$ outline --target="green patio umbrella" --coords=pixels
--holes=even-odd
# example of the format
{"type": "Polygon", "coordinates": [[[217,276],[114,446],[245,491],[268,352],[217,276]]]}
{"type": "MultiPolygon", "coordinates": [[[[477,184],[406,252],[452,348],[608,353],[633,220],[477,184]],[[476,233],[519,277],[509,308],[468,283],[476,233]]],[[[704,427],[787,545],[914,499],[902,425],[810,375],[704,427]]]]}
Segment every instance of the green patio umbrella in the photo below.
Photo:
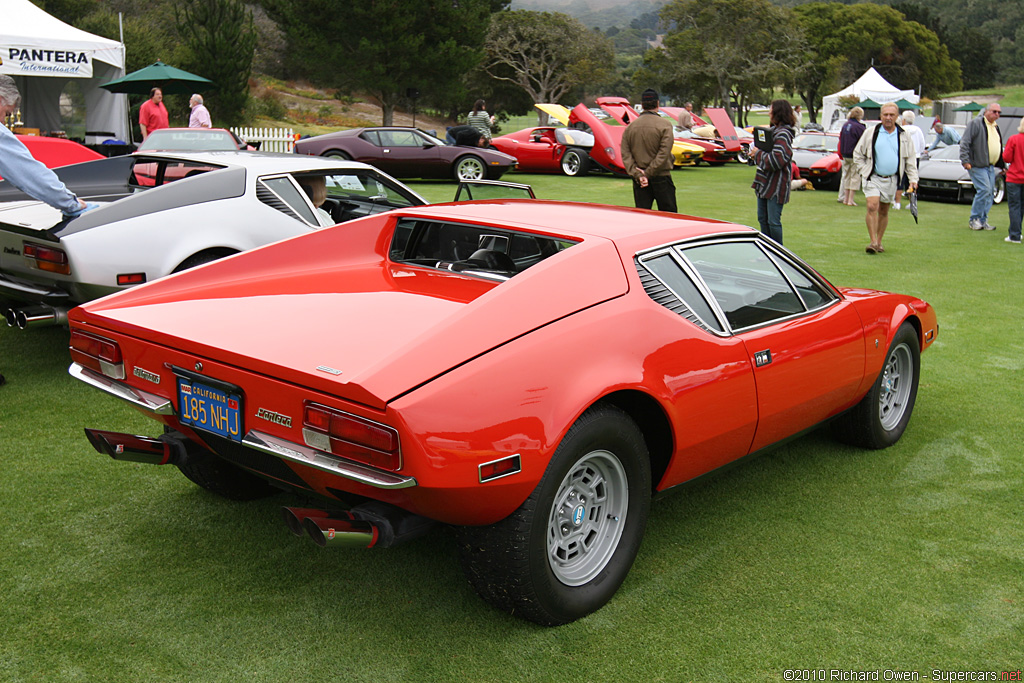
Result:
{"type": "Polygon", "coordinates": [[[121,78],[100,85],[109,92],[148,95],[152,87],[160,87],[165,94],[187,94],[202,90],[206,90],[213,86],[212,81],[158,61],[153,64],[133,72],[121,78]]]}
{"type": "Polygon", "coordinates": [[[917,104],[913,103],[901,98],[895,102],[901,111],[907,109],[919,110],[922,108],[917,104]]]}
{"type": "Polygon", "coordinates": [[[985,109],[985,107],[972,101],[967,104],[953,110],[956,112],[964,111],[975,112],[985,109]]]}
{"type": "Polygon", "coordinates": [[[874,101],[870,99],[865,100],[855,105],[865,109],[876,109],[881,107],[881,104],[874,101]]]}

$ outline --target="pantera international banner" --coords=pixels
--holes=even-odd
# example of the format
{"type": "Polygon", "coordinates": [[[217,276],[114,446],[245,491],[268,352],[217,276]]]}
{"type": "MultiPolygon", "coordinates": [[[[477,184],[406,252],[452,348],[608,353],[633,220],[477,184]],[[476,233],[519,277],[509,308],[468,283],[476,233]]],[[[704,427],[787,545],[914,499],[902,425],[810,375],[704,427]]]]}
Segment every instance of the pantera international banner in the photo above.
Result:
{"type": "Polygon", "coordinates": [[[92,63],[93,51],[58,49],[42,47],[11,45],[0,45],[0,73],[12,75],[55,76],[90,78],[93,74],[93,67],[92,63]]]}
{"type": "Polygon", "coordinates": [[[22,96],[21,117],[26,127],[47,131],[62,131],[61,96],[73,84],[83,94],[86,111],[86,131],[104,132],[126,141],[129,135],[126,96],[112,94],[99,87],[102,83],[124,76],[125,48],[120,42],[92,34],[65,23],[48,14],[28,0],[0,0],[0,73],[14,77],[22,96]]]}

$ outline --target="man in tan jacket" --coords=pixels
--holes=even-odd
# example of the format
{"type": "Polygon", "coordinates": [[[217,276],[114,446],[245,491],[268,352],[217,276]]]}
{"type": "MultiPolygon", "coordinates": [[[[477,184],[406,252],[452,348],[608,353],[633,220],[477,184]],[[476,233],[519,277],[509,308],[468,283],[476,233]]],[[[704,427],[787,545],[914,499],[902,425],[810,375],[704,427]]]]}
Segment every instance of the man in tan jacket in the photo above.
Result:
{"type": "Polygon", "coordinates": [[[659,211],[677,212],[676,193],[671,176],[672,166],[673,126],[670,120],[658,115],[659,101],[657,91],[648,88],[641,96],[643,111],[640,116],[628,125],[622,136],[621,151],[625,171],[633,178],[634,203],[637,208],[651,209],[656,200],[659,211]]]}

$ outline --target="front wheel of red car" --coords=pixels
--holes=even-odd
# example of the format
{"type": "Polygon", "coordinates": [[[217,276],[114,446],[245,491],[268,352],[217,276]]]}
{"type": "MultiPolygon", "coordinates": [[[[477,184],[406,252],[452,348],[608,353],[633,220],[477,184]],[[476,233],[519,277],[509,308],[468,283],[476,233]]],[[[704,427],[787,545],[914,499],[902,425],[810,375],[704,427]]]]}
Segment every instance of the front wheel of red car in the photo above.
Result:
{"type": "Polygon", "coordinates": [[[537,488],[516,512],[492,526],[463,528],[460,542],[463,570],[478,593],[493,606],[542,625],[561,625],[590,614],[608,602],[623,582],[635,558],[643,536],[650,504],[651,476],[648,451],[638,427],[623,411],[611,406],[596,406],[581,416],[564,437],[537,488]]]}
{"type": "Polygon", "coordinates": [[[920,371],[920,346],[916,330],[910,322],[904,322],[897,332],[889,348],[883,367],[871,389],[859,403],[832,423],[833,433],[842,441],[865,448],[880,449],[893,445],[899,440],[908,425],[916,400],[920,371]]]}
{"type": "Polygon", "coordinates": [[[469,155],[458,158],[454,166],[454,176],[457,181],[464,181],[485,180],[487,176],[487,170],[482,159],[473,155],[469,155]]]}

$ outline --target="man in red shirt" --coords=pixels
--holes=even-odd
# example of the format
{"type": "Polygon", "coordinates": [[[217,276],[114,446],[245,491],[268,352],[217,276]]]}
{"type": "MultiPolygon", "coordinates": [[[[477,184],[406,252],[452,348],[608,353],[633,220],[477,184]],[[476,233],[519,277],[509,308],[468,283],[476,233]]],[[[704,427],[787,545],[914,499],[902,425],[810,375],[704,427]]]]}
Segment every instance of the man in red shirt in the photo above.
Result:
{"type": "Polygon", "coordinates": [[[144,139],[153,131],[169,127],[169,119],[167,110],[162,101],[163,97],[161,88],[153,88],[151,91],[150,99],[143,103],[140,109],[139,121],[144,139]]]}

